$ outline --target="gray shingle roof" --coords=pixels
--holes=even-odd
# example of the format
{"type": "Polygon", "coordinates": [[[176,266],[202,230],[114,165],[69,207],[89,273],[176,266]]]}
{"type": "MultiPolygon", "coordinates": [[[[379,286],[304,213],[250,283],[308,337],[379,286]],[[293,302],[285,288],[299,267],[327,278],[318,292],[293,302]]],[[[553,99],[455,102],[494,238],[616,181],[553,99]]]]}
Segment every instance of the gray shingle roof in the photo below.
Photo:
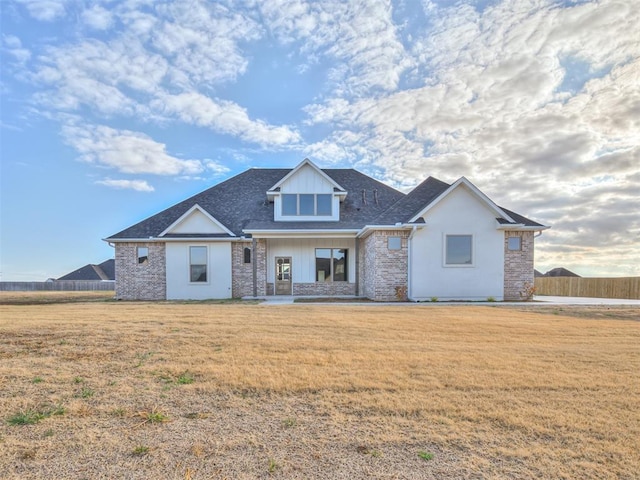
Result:
{"type": "Polygon", "coordinates": [[[65,275],[57,279],[58,280],[115,280],[115,259],[110,259],[98,265],[92,264],[88,264],[65,275]]]}
{"type": "MultiPolygon", "coordinates": [[[[122,231],[111,236],[106,240],[131,239],[141,239],[158,236],[187,212],[192,207],[197,204],[237,236],[244,235],[243,230],[302,229],[360,229],[367,225],[392,225],[398,222],[405,223],[447,189],[450,185],[432,177],[428,178],[407,195],[353,169],[322,169],[349,193],[340,207],[340,220],[336,222],[274,222],[274,204],[268,201],[266,192],[292,169],[253,169],[246,171],[187,199],[122,231]]],[[[543,226],[515,213],[505,210],[515,220],[530,226],[543,226]]],[[[207,235],[207,237],[225,237],[225,235],[207,235]]]]}
{"type": "Polygon", "coordinates": [[[340,208],[340,220],[336,222],[274,222],[274,204],[268,202],[266,192],[292,169],[250,169],[181,202],[118,233],[111,236],[107,239],[140,239],[158,236],[192,207],[197,204],[225,226],[237,236],[241,236],[246,228],[272,229],[277,228],[295,228],[293,224],[304,224],[297,228],[347,229],[357,229],[369,224],[386,209],[398,201],[404,194],[370,177],[352,169],[322,169],[349,193],[340,208]]]}

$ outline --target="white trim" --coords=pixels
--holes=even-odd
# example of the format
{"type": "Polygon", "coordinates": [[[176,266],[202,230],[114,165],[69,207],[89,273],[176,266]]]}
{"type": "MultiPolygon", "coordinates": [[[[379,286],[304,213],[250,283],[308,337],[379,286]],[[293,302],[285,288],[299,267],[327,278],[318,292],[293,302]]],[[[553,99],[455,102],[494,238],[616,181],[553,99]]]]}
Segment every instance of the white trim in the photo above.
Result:
{"type": "Polygon", "coordinates": [[[306,229],[285,230],[277,229],[272,229],[252,230],[243,230],[244,233],[250,234],[255,238],[331,238],[340,237],[355,238],[360,230],[356,229],[328,230],[306,229]]]}
{"type": "Polygon", "coordinates": [[[527,226],[523,224],[499,224],[499,226],[495,229],[499,230],[520,231],[541,231],[546,230],[552,228],[549,226],[527,226]]]}
{"type": "Polygon", "coordinates": [[[189,217],[194,211],[198,211],[204,215],[212,222],[226,233],[234,237],[236,236],[220,222],[212,216],[196,203],[194,206],[193,206],[162,232],[157,236],[162,237],[167,234],[177,226],[189,217]]]}
{"type": "Polygon", "coordinates": [[[306,165],[312,166],[311,167],[336,188],[343,192],[346,191],[336,182],[311,161],[306,157],[302,162],[295,167],[286,175],[267,191],[267,194],[275,194],[274,190],[279,187],[288,179],[294,175],[299,170],[306,165]]]}
{"type": "Polygon", "coordinates": [[[424,216],[427,212],[433,208],[451,193],[461,185],[466,186],[471,192],[474,195],[488,207],[501,217],[515,224],[516,222],[474,185],[467,179],[464,176],[459,178],[459,179],[416,215],[409,220],[409,222],[414,222],[419,218],[424,216]]]}
{"type": "Polygon", "coordinates": [[[427,225],[423,223],[418,224],[412,223],[401,223],[403,224],[389,225],[367,225],[358,231],[357,238],[363,238],[369,235],[374,231],[379,230],[405,230],[410,229],[425,228],[427,225]]]}
{"type": "Polygon", "coordinates": [[[115,239],[112,238],[102,239],[103,241],[114,244],[119,243],[155,243],[162,242],[160,243],[175,242],[200,242],[204,243],[217,242],[233,242],[250,241],[250,239],[239,237],[223,237],[219,238],[201,237],[149,237],[145,238],[137,238],[115,239]]]}

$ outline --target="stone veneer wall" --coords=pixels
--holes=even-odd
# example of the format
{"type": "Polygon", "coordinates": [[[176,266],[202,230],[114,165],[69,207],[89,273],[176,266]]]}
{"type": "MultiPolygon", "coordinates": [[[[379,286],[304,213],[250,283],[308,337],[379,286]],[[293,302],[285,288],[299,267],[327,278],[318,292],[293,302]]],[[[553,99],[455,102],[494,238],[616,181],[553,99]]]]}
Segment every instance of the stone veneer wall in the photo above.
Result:
{"type": "Polygon", "coordinates": [[[533,293],[534,279],[534,232],[505,231],[504,240],[504,300],[529,300],[533,293]],[[508,237],[521,236],[521,250],[517,251],[510,251],[508,248],[508,237]]]}
{"type": "Polygon", "coordinates": [[[408,240],[409,232],[405,230],[378,230],[366,237],[360,246],[360,294],[375,301],[406,301],[408,276],[408,240]],[[401,250],[388,250],[388,237],[401,237],[401,250]]]}
{"type": "Polygon", "coordinates": [[[266,294],[266,239],[258,239],[256,242],[256,251],[251,254],[251,263],[244,264],[244,247],[252,248],[252,241],[240,242],[232,242],[232,297],[239,298],[246,296],[253,296],[253,263],[257,261],[257,295],[262,296],[266,294]]]}
{"type": "Polygon", "coordinates": [[[115,295],[117,299],[130,300],[166,300],[166,258],[165,243],[152,242],[148,243],[135,243],[115,243],[115,274],[116,278],[115,295]],[[137,247],[148,247],[148,263],[142,265],[138,264],[137,247]]]}

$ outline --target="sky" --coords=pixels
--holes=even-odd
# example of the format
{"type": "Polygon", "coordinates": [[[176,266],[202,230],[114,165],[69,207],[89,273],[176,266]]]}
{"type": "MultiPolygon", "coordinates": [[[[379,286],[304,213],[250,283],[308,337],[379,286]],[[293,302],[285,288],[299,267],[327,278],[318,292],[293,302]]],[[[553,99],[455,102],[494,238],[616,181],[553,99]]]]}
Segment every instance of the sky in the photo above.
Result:
{"type": "Polygon", "coordinates": [[[542,272],[562,266],[584,276],[640,276],[640,9],[636,0],[568,1],[524,0],[394,0],[267,0],[173,1],[153,0],[0,0],[0,186],[0,280],[41,281],[114,256],[114,250],[102,239],[250,167],[288,168],[308,158],[322,168],[354,168],[405,192],[431,175],[450,183],[464,175],[497,204],[552,227],[536,239],[535,267],[542,272]]]}

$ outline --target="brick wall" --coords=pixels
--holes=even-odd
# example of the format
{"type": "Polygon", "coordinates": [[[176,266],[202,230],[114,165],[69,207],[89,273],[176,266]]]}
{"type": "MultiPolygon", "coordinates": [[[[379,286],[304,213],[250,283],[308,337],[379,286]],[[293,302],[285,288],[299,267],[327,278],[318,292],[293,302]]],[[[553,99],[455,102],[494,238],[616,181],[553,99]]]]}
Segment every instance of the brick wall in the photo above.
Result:
{"type": "Polygon", "coordinates": [[[360,246],[360,294],[375,301],[399,301],[406,300],[408,273],[408,238],[409,232],[405,230],[380,230],[375,231],[363,240],[360,246]],[[388,237],[401,237],[401,248],[397,250],[389,250],[388,245],[388,237]]]}
{"type": "Polygon", "coordinates": [[[294,283],[292,287],[293,291],[293,295],[319,295],[330,296],[355,295],[355,284],[346,282],[319,282],[315,283],[294,283]]]}
{"type": "Polygon", "coordinates": [[[246,296],[253,296],[253,265],[256,261],[257,273],[257,295],[261,296],[266,294],[266,240],[259,238],[256,242],[256,251],[251,253],[251,263],[244,263],[244,249],[248,248],[252,249],[252,241],[232,243],[232,297],[239,298],[246,296]]]}
{"type": "Polygon", "coordinates": [[[164,243],[152,242],[148,243],[115,243],[115,272],[116,278],[115,295],[117,299],[130,300],[166,300],[166,256],[164,243]],[[137,247],[148,247],[148,264],[138,264],[138,256],[137,247]]]}
{"type": "Polygon", "coordinates": [[[525,300],[529,299],[533,292],[534,280],[534,232],[505,231],[504,246],[504,300],[525,300]],[[508,249],[508,237],[521,237],[521,250],[512,251],[508,249]]]}

